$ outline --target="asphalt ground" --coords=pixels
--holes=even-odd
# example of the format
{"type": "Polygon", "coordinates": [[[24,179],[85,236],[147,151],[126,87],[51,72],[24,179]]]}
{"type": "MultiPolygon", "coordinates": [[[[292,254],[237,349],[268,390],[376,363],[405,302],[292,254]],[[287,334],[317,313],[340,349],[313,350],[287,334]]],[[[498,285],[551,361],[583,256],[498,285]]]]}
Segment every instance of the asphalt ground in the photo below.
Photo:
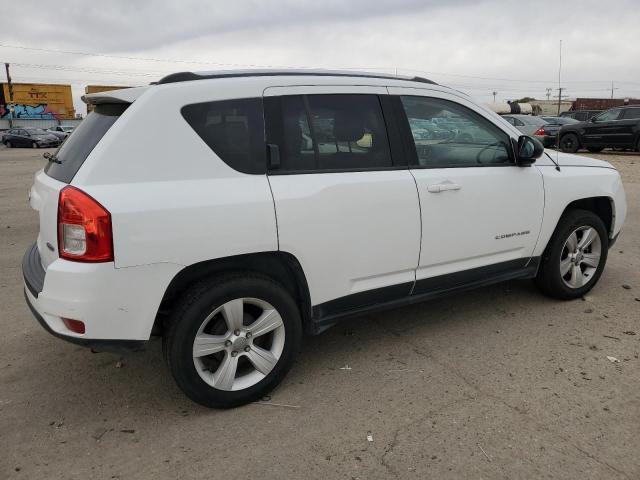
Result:
{"type": "Polygon", "coordinates": [[[640,475],[640,154],[605,152],[592,156],[610,161],[621,171],[630,208],[623,234],[610,253],[608,265],[597,287],[583,300],[560,302],[542,296],[529,280],[509,282],[426,303],[351,320],[305,341],[304,349],[284,383],[262,402],[227,411],[209,410],[192,403],[177,389],[161,358],[160,341],[152,341],[144,352],[127,355],[96,354],[52,337],[39,326],[24,303],[20,262],[24,251],[37,236],[37,216],[26,203],[34,173],[45,164],[40,150],[0,148],[0,479],[210,479],[283,478],[362,479],[388,478],[479,479],[639,479],[640,475]]]}

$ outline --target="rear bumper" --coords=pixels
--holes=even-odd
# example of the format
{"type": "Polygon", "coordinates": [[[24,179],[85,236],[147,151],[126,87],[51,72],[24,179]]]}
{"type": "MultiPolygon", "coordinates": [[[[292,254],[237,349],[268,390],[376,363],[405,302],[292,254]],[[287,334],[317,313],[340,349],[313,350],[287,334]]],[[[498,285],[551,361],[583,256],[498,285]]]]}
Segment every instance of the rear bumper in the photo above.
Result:
{"type": "Polygon", "coordinates": [[[149,338],[158,309],[167,286],[181,267],[173,264],[157,264],[117,269],[112,263],[81,263],[58,259],[49,264],[45,272],[42,266],[37,246],[33,245],[27,251],[23,259],[24,294],[28,305],[37,320],[50,334],[74,343],[103,351],[140,349],[149,338]],[[85,325],[85,334],[79,334],[68,329],[61,318],[83,321],[85,325]]]}

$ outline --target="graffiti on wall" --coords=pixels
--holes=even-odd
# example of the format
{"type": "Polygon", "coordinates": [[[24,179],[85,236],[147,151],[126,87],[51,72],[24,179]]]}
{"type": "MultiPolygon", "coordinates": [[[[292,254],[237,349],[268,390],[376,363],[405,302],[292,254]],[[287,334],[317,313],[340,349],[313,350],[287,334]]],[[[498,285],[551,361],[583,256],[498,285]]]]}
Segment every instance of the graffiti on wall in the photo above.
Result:
{"type": "MultiPolygon", "coordinates": [[[[47,104],[28,105],[22,104],[16,104],[12,115],[14,119],[20,118],[31,119],[58,119],[59,115],[55,111],[51,110],[47,104]]],[[[0,119],[6,119],[10,118],[10,113],[8,107],[4,105],[0,105],[0,119]]]]}

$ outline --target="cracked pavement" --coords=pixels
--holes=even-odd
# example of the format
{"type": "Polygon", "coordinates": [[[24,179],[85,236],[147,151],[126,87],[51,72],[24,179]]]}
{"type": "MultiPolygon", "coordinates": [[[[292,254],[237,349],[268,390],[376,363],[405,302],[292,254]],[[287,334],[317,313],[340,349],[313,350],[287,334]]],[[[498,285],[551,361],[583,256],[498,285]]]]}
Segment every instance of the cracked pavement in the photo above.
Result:
{"type": "Polygon", "coordinates": [[[609,160],[621,170],[630,210],[622,236],[610,252],[608,265],[598,286],[583,300],[562,303],[542,296],[529,281],[513,281],[414,306],[353,319],[305,341],[304,350],[283,384],[265,402],[227,411],[207,410],[188,401],[174,384],[162,360],[159,341],[152,341],[145,352],[127,355],[97,354],[51,337],[36,323],[23,301],[20,263],[23,253],[37,235],[37,216],[25,203],[34,172],[44,164],[41,151],[0,149],[0,299],[2,306],[0,348],[0,478],[17,479],[45,478],[84,479],[262,478],[383,479],[391,478],[478,479],[551,478],[564,479],[640,479],[640,241],[640,155],[604,153],[592,156],[609,160]],[[612,363],[606,356],[616,357],[621,363],[612,363]]]}

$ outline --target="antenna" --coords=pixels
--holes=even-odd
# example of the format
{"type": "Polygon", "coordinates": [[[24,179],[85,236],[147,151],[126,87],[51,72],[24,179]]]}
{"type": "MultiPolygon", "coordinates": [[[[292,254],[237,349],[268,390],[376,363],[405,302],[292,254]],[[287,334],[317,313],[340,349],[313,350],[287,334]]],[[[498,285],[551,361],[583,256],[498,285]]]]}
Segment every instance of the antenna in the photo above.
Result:
{"type": "Polygon", "coordinates": [[[561,86],[561,81],[562,59],[562,41],[560,38],[559,45],[559,59],[558,82],[558,105],[557,114],[559,117],[560,113],[561,105],[562,92],[563,88],[561,86]]]}

